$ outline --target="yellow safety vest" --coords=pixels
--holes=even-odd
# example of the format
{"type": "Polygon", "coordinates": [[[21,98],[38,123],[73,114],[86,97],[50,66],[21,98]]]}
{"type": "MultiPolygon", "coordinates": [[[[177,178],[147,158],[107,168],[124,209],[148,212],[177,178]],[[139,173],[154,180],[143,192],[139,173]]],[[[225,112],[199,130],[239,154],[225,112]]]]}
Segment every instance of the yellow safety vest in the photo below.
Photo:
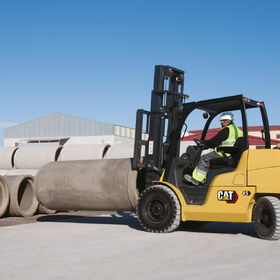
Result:
{"type": "MultiPolygon", "coordinates": [[[[227,127],[229,128],[229,134],[228,138],[221,143],[218,147],[230,147],[234,146],[235,142],[236,142],[237,138],[242,137],[243,137],[243,131],[238,128],[235,124],[231,124],[227,126],[222,128],[223,129],[227,127]]],[[[220,155],[221,156],[223,156],[223,154],[219,152],[217,152],[217,148],[215,148],[216,153],[220,155]]],[[[226,156],[230,156],[230,154],[226,153],[225,154],[226,156]]]]}

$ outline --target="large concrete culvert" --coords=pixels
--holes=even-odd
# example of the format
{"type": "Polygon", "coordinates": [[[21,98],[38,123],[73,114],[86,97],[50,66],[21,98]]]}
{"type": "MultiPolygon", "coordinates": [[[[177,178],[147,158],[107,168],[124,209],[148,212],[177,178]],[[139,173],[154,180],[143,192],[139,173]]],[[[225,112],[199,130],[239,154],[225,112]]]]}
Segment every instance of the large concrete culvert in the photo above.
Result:
{"type": "Polygon", "coordinates": [[[39,170],[35,178],[35,185],[36,195],[40,203],[50,209],[65,210],[109,210],[132,211],[135,209],[138,197],[137,182],[137,171],[132,170],[130,157],[125,159],[89,160],[54,162],[49,163],[39,170]]]}
{"type": "Polygon", "coordinates": [[[109,144],[82,144],[78,145],[74,145],[64,146],[60,153],[58,158],[57,161],[64,161],[83,160],[89,160],[102,159],[106,153],[106,152],[110,146],[109,144]]]}
{"type": "Polygon", "coordinates": [[[6,179],[10,196],[9,215],[12,216],[21,216],[26,217],[34,215],[38,208],[38,201],[35,196],[34,185],[34,180],[32,176],[20,175],[22,176],[5,176],[5,181],[6,179]]]}
{"type": "Polygon", "coordinates": [[[0,217],[2,217],[6,212],[9,205],[9,193],[7,183],[4,177],[0,177],[0,217]]]}
{"type": "Polygon", "coordinates": [[[14,167],[17,169],[38,169],[40,168],[49,162],[54,161],[56,161],[61,151],[62,147],[53,145],[42,145],[36,144],[38,145],[28,145],[19,147],[16,151],[14,155],[14,167]]]}

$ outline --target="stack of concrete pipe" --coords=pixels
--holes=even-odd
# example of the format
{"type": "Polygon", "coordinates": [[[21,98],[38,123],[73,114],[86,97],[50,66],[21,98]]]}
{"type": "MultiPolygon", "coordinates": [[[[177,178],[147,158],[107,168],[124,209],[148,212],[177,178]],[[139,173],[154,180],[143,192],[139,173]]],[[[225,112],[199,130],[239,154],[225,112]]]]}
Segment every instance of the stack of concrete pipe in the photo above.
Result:
{"type": "Polygon", "coordinates": [[[19,172],[14,170],[14,162],[15,154],[18,148],[14,147],[0,147],[0,163],[1,175],[5,175],[8,173],[13,174],[13,176],[0,176],[0,218],[7,212],[11,215],[16,216],[32,216],[36,211],[38,206],[38,202],[35,195],[32,176],[28,177],[23,175],[19,176],[14,176],[19,172]]]}
{"type": "Polygon", "coordinates": [[[28,145],[17,148],[0,148],[0,175],[6,175],[0,178],[0,217],[8,208],[10,215],[18,216],[30,216],[34,214],[38,207],[40,212],[49,214],[53,213],[57,210],[117,210],[130,211],[135,209],[138,197],[138,189],[141,188],[141,175],[132,169],[131,163],[133,155],[134,147],[133,143],[110,146],[107,144],[96,144],[72,145],[61,147],[50,145],[28,145]]]}
{"type": "MultiPolygon", "coordinates": [[[[34,177],[39,169],[47,163],[56,160],[62,147],[50,146],[43,146],[22,146],[18,148],[14,147],[0,147],[0,174],[2,175],[1,179],[7,187],[8,191],[9,203],[7,214],[11,216],[32,216],[37,212],[39,206],[40,212],[45,213],[53,213],[55,212],[46,208],[41,205],[38,206],[38,201],[35,196],[34,183],[34,177]]],[[[4,215],[3,212],[0,216],[4,215]]]]}
{"type": "Polygon", "coordinates": [[[0,180],[0,217],[6,212],[13,216],[33,216],[39,207],[39,212],[49,214],[53,213],[57,210],[98,210],[102,209],[123,210],[131,210],[135,208],[136,203],[138,196],[138,192],[136,187],[137,173],[131,169],[131,159],[133,155],[133,144],[121,144],[113,146],[106,144],[94,144],[90,145],[76,145],[61,147],[50,145],[28,145],[17,148],[13,147],[4,147],[0,148],[0,180]],[[35,189],[34,186],[34,175],[35,177],[35,189]],[[39,205],[37,199],[40,201],[39,205]]]}

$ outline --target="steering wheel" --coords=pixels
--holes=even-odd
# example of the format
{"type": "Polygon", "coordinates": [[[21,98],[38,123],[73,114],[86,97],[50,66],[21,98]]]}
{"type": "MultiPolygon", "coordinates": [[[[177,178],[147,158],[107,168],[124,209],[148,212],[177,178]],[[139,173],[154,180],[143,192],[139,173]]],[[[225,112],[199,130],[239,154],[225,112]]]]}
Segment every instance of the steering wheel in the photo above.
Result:
{"type": "Polygon", "coordinates": [[[204,144],[203,143],[203,142],[197,139],[193,139],[193,140],[198,147],[201,148],[202,148],[204,144]]]}

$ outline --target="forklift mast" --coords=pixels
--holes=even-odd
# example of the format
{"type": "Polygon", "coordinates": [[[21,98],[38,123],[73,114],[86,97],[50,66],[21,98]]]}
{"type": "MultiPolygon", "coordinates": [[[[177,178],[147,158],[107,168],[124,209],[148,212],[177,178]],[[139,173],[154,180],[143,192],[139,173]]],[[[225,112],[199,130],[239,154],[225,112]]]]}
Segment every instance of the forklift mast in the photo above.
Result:
{"type": "MultiPolygon", "coordinates": [[[[151,95],[151,108],[149,112],[142,109],[137,110],[136,121],[135,144],[134,149],[133,168],[137,170],[145,168],[147,172],[153,174],[148,181],[157,179],[165,166],[165,162],[166,156],[170,147],[170,136],[177,127],[177,123],[180,118],[184,102],[189,97],[183,93],[184,87],[184,71],[175,68],[170,66],[156,65],[155,67],[154,80],[154,86],[151,95]],[[142,150],[144,146],[145,152],[144,154],[142,150]],[[146,120],[144,123],[144,117],[146,120]],[[143,154],[145,155],[143,159],[143,154]]],[[[178,139],[176,146],[177,153],[179,154],[180,139],[178,139]]]]}

